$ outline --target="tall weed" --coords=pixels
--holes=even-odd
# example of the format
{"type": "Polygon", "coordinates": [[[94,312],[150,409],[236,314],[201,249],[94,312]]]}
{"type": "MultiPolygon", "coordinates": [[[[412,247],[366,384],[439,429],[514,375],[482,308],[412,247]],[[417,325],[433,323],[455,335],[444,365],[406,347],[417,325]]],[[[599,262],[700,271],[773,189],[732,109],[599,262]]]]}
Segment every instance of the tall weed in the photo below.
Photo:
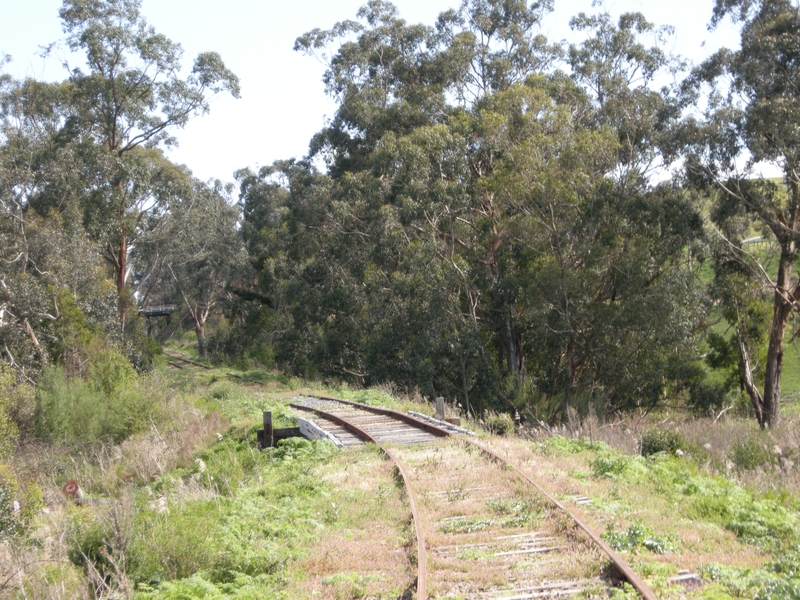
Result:
{"type": "Polygon", "coordinates": [[[133,434],[146,430],[152,422],[160,422],[164,411],[164,395],[160,394],[149,385],[146,377],[123,377],[122,382],[115,383],[112,373],[116,372],[113,366],[107,370],[103,368],[96,372],[98,379],[86,381],[78,377],[67,377],[61,368],[52,367],[44,372],[38,388],[38,428],[41,435],[54,441],[70,444],[103,441],[120,442],[133,434]]]}

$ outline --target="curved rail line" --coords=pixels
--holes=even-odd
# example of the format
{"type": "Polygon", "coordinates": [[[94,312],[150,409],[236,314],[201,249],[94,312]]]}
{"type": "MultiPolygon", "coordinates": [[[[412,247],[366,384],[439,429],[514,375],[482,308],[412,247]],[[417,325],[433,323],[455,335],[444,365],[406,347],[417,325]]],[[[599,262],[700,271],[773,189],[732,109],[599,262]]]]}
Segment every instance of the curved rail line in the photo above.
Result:
{"type": "MultiPolygon", "coordinates": [[[[314,413],[320,417],[341,426],[352,434],[366,441],[375,443],[392,462],[403,480],[413,518],[417,539],[418,551],[417,600],[427,600],[427,558],[423,527],[415,494],[411,485],[411,479],[402,462],[380,441],[379,436],[371,434],[355,423],[318,407],[305,406],[297,403],[292,403],[293,408],[314,413]]],[[[495,461],[510,468],[559,510],[567,514],[578,527],[605,553],[619,573],[628,581],[645,600],[657,600],[655,596],[638,574],[633,571],[626,561],[571,511],[516,465],[501,456],[493,450],[471,439],[461,438],[463,442],[474,447],[495,461]]],[[[451,437],[451,432],[401,412],[323,396],[308,396],[314,399],[327,402],[333,402],[369,413],[391,418],[410,428],[424,431],[436,437],[451,437]]],[[[395,429],[391,432],[396,435],[399,430],[395,429]]]]}

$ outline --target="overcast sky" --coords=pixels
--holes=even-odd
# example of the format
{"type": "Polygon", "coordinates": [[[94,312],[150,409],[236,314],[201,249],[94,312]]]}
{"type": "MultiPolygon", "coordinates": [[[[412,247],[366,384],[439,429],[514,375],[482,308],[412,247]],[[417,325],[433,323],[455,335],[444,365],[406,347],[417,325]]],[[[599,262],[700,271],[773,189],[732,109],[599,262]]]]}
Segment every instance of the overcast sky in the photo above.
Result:
{"type": "MultiPolygon", "coordinates": [[[[194,57],[201,51],[218,51],[227,65],[242,81],[242,99],[215,98],[209,115],[193,119],[185,129],[174,132],[181,146],[168,152],[173,161],[188,165],[198,178],[232,181],[235,169],[271,164],[274,160],[305,155],[310,137],[324,126],[325,119],[333,114],[336,106],[325,96],[321,79],[324,68],[316,59],[292,51],[295,38],[314,27],[327,28],[339,20],[352,19],[365,0],[304,0],[292,2],[274,0],[143,0],[142,14],[157,30],[184,47],[187,71],[194,57]]],[[[17,78],[30,77],[52,81],[67,77],[61,65],[66,53],[56,50],[46,59],[39,57],[41,47],[63,38],[58,12],[62,0],[0,0],[0,54],[11,54],[12,62],[3,69],[17,78]]],[[[613,15],[629,11],[641,11],[653,23],[675,26],[676,33],[669,49],[697,63],[721,46],[735,46],[737,37],[729,25],[711,33],[706,30],[714,0],[611,0],[601,5],[613,15]]],[[[569,18],[581,11],[596,12],[591,0],[555,0],[555,11],[546,21],[544,31],[552,41],[570,38],[569,18]]],[[[432,24],[440,11],[457,7],[461,0],[396,0],[402,19],[432,24]]]]}

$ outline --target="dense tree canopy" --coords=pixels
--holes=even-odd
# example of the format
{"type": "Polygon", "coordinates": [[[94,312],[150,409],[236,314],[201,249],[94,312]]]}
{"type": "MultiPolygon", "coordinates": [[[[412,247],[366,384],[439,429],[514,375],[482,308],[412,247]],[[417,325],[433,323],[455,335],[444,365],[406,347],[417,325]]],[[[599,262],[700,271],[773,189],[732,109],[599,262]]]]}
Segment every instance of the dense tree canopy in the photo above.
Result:
{"type": "MultiPolygon", "coordinates": [[[[187,216],[200,210],[188,200],[206,194],[204,184],[195,182],[186,168],[175,165],[161,151],[174,142],[169,133],[195,115],[207,113],[211,96],[226,91],[238,97],[239,82],[215,53],[199,54],[188,77],[180,78],[181,47],[153,30],[141,16],[139,0],[65,0],[60,13],[69,48],[84,55],[85,63],[71,68],[64,82],[14,81],[5,75],[0,82],[0,320],[0,341],[5,358],[27,378],[51,360],[73,365],[81,373],[82,355],[97,337],[121,346],[141,367],[147,362],[136,322],[126,324],[127,313],[147,302],[152,285],[168,259],[182,252],[175,243],[161,244],[161,253],[152,251],[178,216],[198,222],[203,220],[187,216]],[[135,294],[129,291],[132,274],[135,294]]],[[[236,235],[236,216],[214,221],[228,231],[225,245],[236,235]]],[[[190,235],[205,235],[197,225],[190,235]]]]}
{"type": "Polygon", "coordinates": [[[670,91],[653,88],[655,76],[675,64],[660,48],[643,45],[640,37],[655,30],[640,14],[626,14],[615,24],[605,15],[575,17],[573,27],[591,33],[584,43],[564,50],[548,44],[537,28],[550,3],[464,2],[459,10],[442,14],[434,27],[406,24],[389,3],[372,1],[359,12],[360,22],[341,22],[329,31],[315,30],[297,39],[297,50],[330,53],[325,83],[340,107],[330,125],[312,140],[310,157],[324,157],[327,172],[318,172],[311,162],[284,163],[240,175],[245,240],[258,268],[261,288],[274,310],[277,357],[294,368],[369,383],[387,381],[458,399],[469,410],[518,406],[548,418],[593,403],[614,408],[657,403],[669,391],[689,388],[698,375],[695,327],[703,318],[702,287],[687,263],[686,247],[702,236],[701,216],[683,191],[666,184],[653,187],[649,172],[659,161],[661,140],[680,114],[670,91]]]}
{"type": "Polygon", "coordinates": [[[165,156],[175,130],[206,111],[214,94],[239,94],[239,82],[215,52],[199,54],[189,75],[180,76],[181,48],[145,23],[138,0],[65,0],[60,13],[68,47],[82,57],[61,83],[0,77],[0,352],[24,380],[54,361],[81,375],[91,346],[111,343],[142,367],[147,364],[142,322],[129,317],[150,303],[179,303],[184,324],[196,334],[200,355],[223,360],[248,360],[302,374],[364,384],[389,383],[458,401],[469,413],[507,409],[529,419],[567,419],[573,413],[655,407],[669,399],[703,410],[720,405],[737,383],[746,391],[761,425],[774,424],[780,415],[780,383],[788,324],[800,298],[795,268],[800,220],[800,187],[795,88],[800,16],[790,0],[717,0],[711,25],[729,17],[741,26],[741,49],[723,50],[692,70],[666,50],[672,29],[655,25],[642,14],[576,14],[569,23],[579,39],[571,44],[549,41],[540,29],[553,1],[465,0],[429,25],[407,23],[389,1],[369,0],[352,19],[298,36],[294,49],[324,60],[326,92],[338,103],[332,119],[310,140],[308,156],[237,172],[239,204],[230,185],[203,182],[165,156]],[[783,182],[755,178],[752,168],[767,161],[782,169],[783,182]],[[755,238],[768,243],[767,256],[747,250],[755,238]]]}

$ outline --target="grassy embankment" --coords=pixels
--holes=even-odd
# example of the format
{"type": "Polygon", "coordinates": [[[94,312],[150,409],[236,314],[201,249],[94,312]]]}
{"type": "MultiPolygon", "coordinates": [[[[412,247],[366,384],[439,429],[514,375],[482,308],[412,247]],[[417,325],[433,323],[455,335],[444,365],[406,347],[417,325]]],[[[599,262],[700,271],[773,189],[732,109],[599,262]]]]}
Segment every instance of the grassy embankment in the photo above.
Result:
{"type": "MultiPolygon", "coordinates": [[[[277,449],[258,453],[253,442],[265,407],[274,411],[277,427],[294,424],[288,404],[293,395],[310,391],[302,382],[265,372],[237,373],[260,384],[231,379],[226,369],[169,369],[163,359],[153,376],[140,376],[136,385],[161,404],[157,417],[122,441],[105,443],[67,442],[57,445],[29,441],[17,450],[12,465],[29,489],[41,489],[42,499],[27,523],[2,544],[2,596],[13,598],[85,598],[91,589],[103,597],[130,596],[138,598],[398,598],[414,584],[412,534],[404,497],[390,468],[374,449],[339,452],[329,444],[294,440],[277,449]],[[59,489],[69,478],[79,481],[88,499],[82,507],[63,501],[59,489]]],[[[759,432],[752,421],[735,418],[685,420],[665,414],[606,424],[588,422],[555,432],[524,430],[521,436],[486,437],[486,441],[504,449],[567,503],[579,495],[591,497],[593,503],[574,507],[635,565],[662,598],[800,598],[800,514],[799,437],[792,417],[775,431],[759,432]],[[702,574],[701,586],[689,589],[668,582],[682,568],[702,574]]],[[[379,391],[316,390],[320,392],[403,408],[430,409],[379,391]]]]}

